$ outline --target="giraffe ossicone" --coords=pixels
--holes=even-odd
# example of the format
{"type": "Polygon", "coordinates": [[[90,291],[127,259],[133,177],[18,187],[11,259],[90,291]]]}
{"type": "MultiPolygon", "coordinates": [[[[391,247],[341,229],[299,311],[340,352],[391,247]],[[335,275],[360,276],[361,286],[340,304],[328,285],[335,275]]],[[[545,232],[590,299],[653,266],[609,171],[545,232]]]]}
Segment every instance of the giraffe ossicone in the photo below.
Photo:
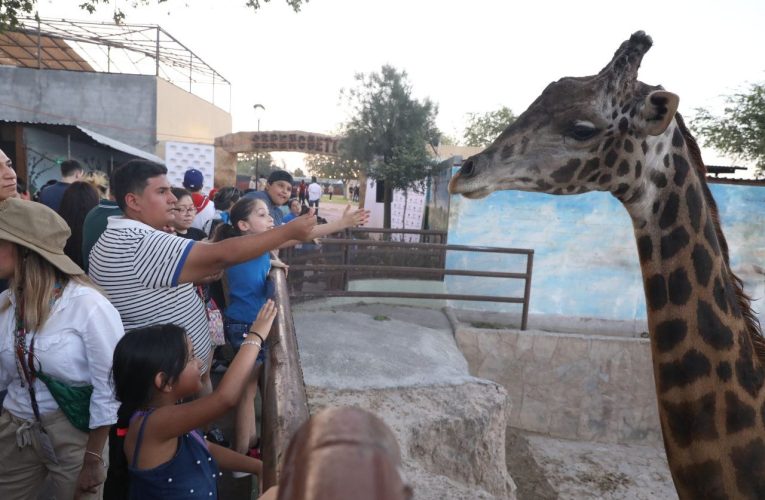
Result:
{"type": "Polygon", "coordinates": [[[622,202],[630,216],[635,234],[645,292],[659,413],[669,465],[678,494],[682,499],[765,499],[765,342],[741,282],[730,269],[727,244],[720,227],[716,205],[705,180],[705,170],[699,149],[678,111],[679,97],[659,87],[640,82],[636,76],[643,57],[653,44],[650,37],[638,31],[620,46],[609,63],[598,74],[587,77],[566,77],[550,84],[534,102],[485,150],[467,159],[449,183],[449,192],[477,199],[498,190],[524,190],[560,195],[606,190],[622,202]]]}

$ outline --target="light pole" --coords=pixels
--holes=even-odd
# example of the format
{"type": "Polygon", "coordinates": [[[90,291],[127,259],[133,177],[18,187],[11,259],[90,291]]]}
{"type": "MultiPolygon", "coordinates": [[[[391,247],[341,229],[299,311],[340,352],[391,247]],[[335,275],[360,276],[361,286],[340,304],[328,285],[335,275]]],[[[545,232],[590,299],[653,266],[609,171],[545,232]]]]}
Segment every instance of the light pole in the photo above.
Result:
{"type": "MultiPolygon", "coordinates": [[[[253,108],[256,114],[257,120],[257,132],[260,133],[260,114],[259,110],[265,111],[265,107],[261,104],[254,104],[253,108]]],[[[258,190],[258,183],[259,179],[258,174],[259,162],[259,158],[260,152],[256,152],[255,180],[256,185],[255,189],[258,190]]]]}

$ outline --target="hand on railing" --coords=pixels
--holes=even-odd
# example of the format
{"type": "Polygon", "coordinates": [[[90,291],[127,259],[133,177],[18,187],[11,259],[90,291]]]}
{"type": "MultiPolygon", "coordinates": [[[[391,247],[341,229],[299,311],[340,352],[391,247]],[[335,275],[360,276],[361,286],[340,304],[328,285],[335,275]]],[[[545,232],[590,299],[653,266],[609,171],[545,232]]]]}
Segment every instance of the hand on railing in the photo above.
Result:
{"type": "Polygon", "coordinates": [[[271,331],[271,327],[276,316],[277,312],[276,306],[273,300],[269,299],[262,307],[259,312],[258,315],[249,328],[250,333],[255,332],[265,341],[270,333],[271,331]]]}

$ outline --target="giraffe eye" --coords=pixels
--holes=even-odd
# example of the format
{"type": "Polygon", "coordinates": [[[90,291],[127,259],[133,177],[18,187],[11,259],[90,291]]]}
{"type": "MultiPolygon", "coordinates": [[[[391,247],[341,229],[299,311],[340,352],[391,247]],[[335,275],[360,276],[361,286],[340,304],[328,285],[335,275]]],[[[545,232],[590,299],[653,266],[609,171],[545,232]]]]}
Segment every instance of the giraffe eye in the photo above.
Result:
{"type": "Polygon", "coordinates": [[[570,136],[578,141],[584,141],[590,139],[596,135],[599,131],[591,122],[581,121],[576,121],[573,125],[570,131],[570,136]]]}

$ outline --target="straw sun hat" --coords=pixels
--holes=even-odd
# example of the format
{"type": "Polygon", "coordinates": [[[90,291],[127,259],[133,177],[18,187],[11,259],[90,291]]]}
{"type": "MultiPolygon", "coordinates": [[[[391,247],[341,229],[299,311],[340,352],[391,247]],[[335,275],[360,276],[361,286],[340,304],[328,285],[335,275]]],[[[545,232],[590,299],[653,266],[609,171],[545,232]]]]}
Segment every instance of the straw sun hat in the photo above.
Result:
{"type": "Polygon", "coordinates": [[[0,203],[0,240],[12,242],[34,251],[64,273],[71,275],[79,275],[84,274],[83,270],[64,254],[63,249],[72,232],[65,221],[55,212],[43,204],[35,202],[10,198],[0,203]]]}

